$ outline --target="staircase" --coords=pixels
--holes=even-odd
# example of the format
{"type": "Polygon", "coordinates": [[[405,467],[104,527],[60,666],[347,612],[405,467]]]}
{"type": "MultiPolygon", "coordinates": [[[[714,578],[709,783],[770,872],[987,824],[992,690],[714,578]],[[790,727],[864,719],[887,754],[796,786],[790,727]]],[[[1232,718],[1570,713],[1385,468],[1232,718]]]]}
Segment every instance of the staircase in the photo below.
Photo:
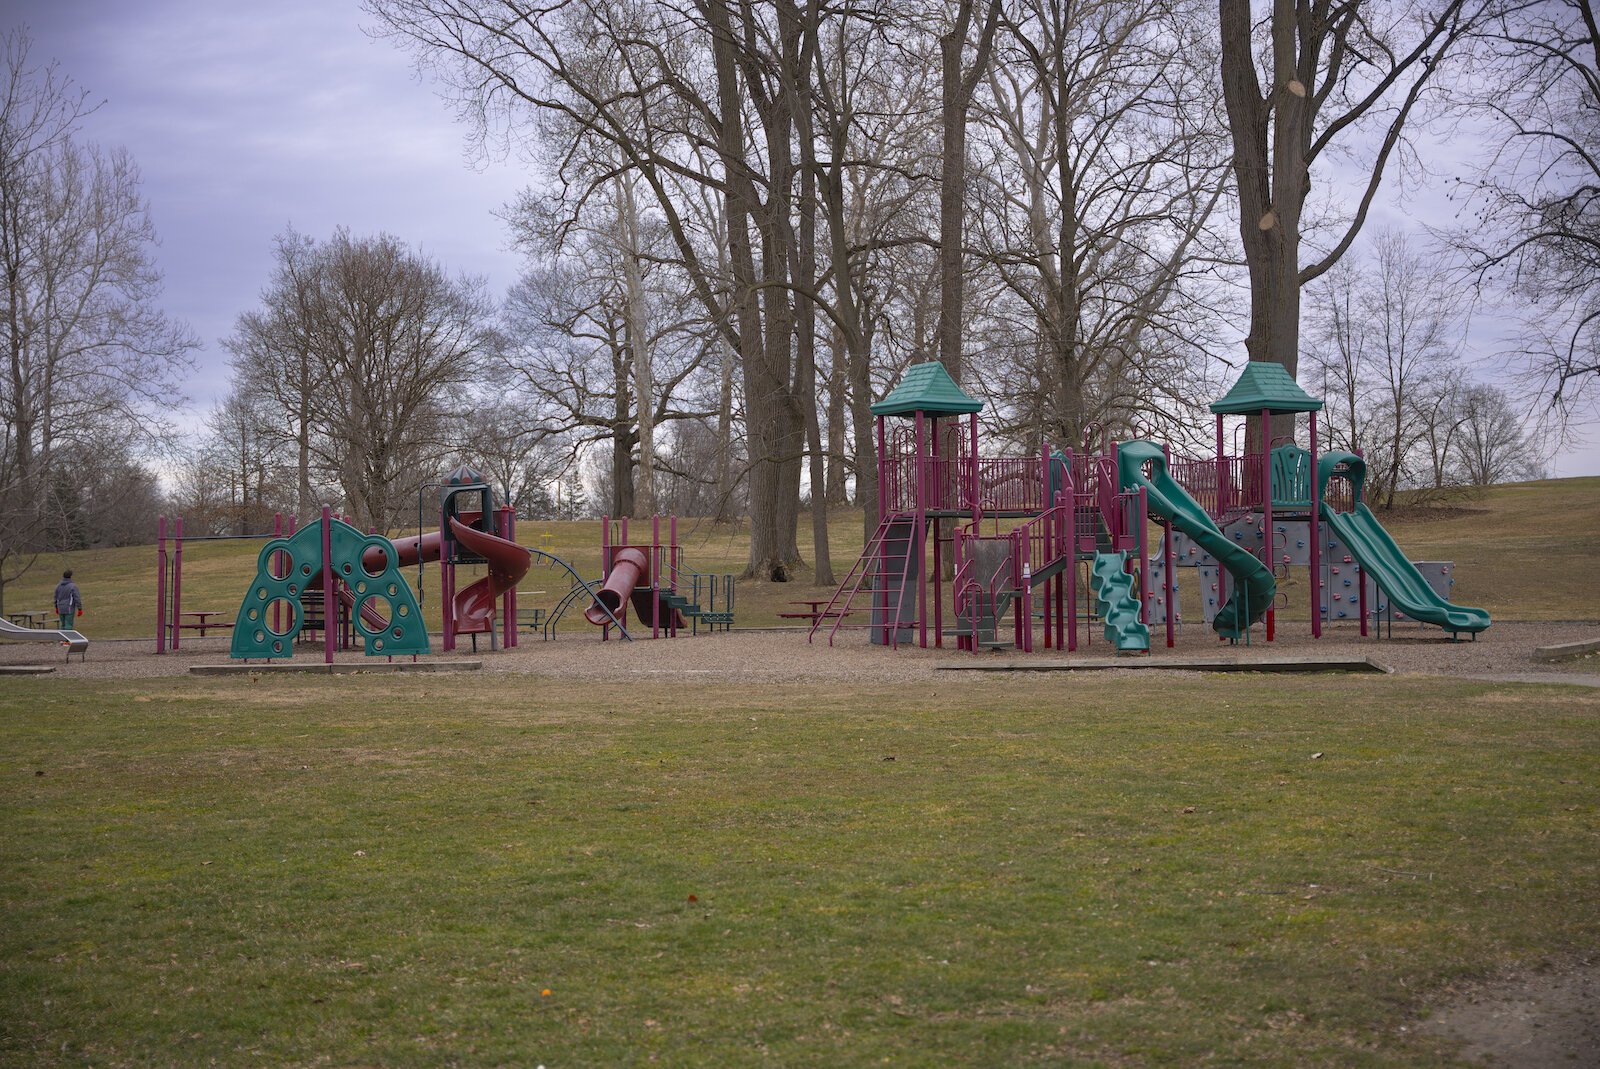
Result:
{"type": "Polygon", "coordinates": [[[911,572],[920,542],[915,513],[894,513],[883,519],[824,610],[815,619],[808,635],[809,643],[823,625],[831,621],[828,637],[830,647],[840,628],[874,628],[874,642],[880,641],[878,634],[886,631],[887,644],[897,648],[902,631],[910,628],[915,612],[916,576],[911,572]],[[868,616],[868,622],[849,620],[853,616],[868,616]]]}

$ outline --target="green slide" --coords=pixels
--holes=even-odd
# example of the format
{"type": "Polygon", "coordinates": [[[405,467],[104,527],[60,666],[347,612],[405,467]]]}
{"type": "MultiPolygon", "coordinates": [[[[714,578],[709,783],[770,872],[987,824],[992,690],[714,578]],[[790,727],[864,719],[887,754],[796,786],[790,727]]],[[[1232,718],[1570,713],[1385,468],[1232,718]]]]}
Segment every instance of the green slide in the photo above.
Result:
{"type": "Polygon", "coordinates": [[[1133,592],[1133,575],[1126,571],[1126,552],[1098,552],[1093,560],[1092,573],[1096,599],[1103,615],[1105,636],[1121,652],[1149,652],[1149,629],[1140,620],[1140,602],[1133,592]]]}
{"type": "Polygon", "coordinates": [[[1224,535],[1201,506],[1169,475],[1161,447],[1147,441],[1132,441],[1118,446],[1119,481],[1124,491],[1146,490],[1148,512],[1171,522],[1220,563],[1234,579],[1234,591],[1213,620],[1213,628],[1222,636],[1236,641],[1246,635],[1251,624],[1260,619],[1271,606],[1276,592],[1275,579],[1259,558],[1224,535]],[[1143,470],[1146,462],[1151,466],[1148,477],[1143,470]]]}
{"type": "Polygon", "coordinates": [[[1364,573],[1370,574],[1388,597],[1392,607],[1416,620],[1436,625],[1453,633],[1478,633],[1490,626],[1491,618],[1485,610],[1454,605],[1436,593],[1361,499],[1366,463],[1358,455],[1342,452],[1330,452],[1319,459],[1317,476],[1323,487],[1322,517],[1336,536],[1342,540],[1364,573]],[[1335,512],[1326,504],[1326,483],[1336,468],[1342,468],[1341,474],[1350,481],[1355,505],[1350,513],[1335,512]]]}

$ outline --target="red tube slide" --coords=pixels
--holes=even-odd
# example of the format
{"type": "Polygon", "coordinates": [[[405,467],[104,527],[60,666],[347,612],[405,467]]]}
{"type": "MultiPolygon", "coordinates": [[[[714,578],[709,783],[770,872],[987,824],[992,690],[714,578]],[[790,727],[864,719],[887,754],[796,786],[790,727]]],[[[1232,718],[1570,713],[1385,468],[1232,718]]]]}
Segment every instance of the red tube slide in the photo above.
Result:
{"type": "Polygon", "coordinates": [[[585,619],[597,626],[609,625],[613,616],[618,616],[623,603],[640,583],[648,583],[650,579],[650,568],[648,558],[643,551],[631,547],[618,550],[613,558],[612,568],[603,585],[596,595],[596,599],[585,612],[585,619]],[[610,609],[611,617],[605,611],[610,609]]]}

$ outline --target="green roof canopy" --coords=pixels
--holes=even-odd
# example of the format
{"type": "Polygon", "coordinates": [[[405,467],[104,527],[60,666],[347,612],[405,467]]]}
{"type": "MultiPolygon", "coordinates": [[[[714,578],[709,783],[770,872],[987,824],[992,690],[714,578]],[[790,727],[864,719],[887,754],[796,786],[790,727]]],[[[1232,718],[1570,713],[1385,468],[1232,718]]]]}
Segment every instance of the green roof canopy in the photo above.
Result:
{"type": "Polygon", "coordinates": [[[951,378],[942,363],[928,362],[914,365],[905,372],[897,386],[881,401],[871,406],[871,412],[876,416],[909,415],[918,412],[935,415],[976,413],[982,410],[983,403],[967,395],[951,378]]]}
{"type": "Polygon", "coordinates": [[[1251,361],[1225,396],[1209,406],[1213,414],[1259,415],[1264,409],[1274,414],[1320,411],[1324,406],[1323,401],[1312,398],[1302,390],[1282,364],[1266,361],[1251,361]]]}

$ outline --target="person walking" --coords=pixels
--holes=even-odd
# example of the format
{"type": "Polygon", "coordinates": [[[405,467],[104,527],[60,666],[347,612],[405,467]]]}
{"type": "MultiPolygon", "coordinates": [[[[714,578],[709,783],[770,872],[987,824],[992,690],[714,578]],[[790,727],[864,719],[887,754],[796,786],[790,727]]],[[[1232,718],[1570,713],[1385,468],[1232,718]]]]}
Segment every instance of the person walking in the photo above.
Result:
{"type": "Polygon", "coordinates": [[[75,617],[82,615],[83,604],[79,588],[72,580],[73,572],[69,569],[63,572],[62,580],[55,589],[54,596],[55,609],[59,616],[59,630],[74,630],[75,617]]]}

